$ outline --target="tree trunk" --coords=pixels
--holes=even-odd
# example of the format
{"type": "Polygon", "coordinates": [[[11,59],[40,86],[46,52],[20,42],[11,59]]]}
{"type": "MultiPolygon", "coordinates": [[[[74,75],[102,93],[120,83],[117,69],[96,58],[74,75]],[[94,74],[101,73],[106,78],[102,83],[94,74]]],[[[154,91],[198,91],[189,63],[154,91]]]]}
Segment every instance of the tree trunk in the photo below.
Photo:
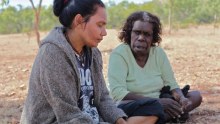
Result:
{"type": "Polygon", "coordinates": [[[39,28],[40,18],[40,14],[41,8],[42,0],[40,0],[38,7],[38,8],[35,7],[33,1],[34,0],[29,0],[31,3],[33,9],[35,13],[35,21],[34,25],[35,33],[37,38],[37,42],[39,46],[40,44],[40,37],[39,28]]]}
{"type": "Polygon", "coordinates": [[[37,39],[38,47],[40,44],[40,39],[39,26],[39,13],[35,13],[35,25],[34,23],[35,32],[37,39]]]}
{"type": "Polygon", "coordinates": [[[169,28],[168,33],[171,34],[172,26],[172,13],[173,1],[171,0],[169,0],[170,7],[169,8],[169,14],[168,18],[169,28]]]}
{"type": "Polygon", "coordinates": [[[215,31],[217,26],[216,22],[217,24],[217,16],[215,12],[214,17],[214,22],[213,29],[214,27],[213,31],[214,29],[213,33],[215,36],[215,31]]]}

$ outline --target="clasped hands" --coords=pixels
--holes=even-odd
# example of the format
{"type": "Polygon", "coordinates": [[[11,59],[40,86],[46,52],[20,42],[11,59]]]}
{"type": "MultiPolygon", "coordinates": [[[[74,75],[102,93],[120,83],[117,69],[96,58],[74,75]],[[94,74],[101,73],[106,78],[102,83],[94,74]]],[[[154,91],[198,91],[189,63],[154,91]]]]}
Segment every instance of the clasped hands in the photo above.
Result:
{"type": "Polygon", "coordinates": [[[188,109],[189,110],[192,104],[192,102],[187,98],[183,96],[178,100],[180,101],[176,101],[172,99],[168,98],[160,98],[159,101],[162,105],[164,109],[164,110],[168,115],[169,113],[169,116],[173,118],[177,118],[181,117],[181,113],[182,115],[185,111],[186,113],[188,109]]]}

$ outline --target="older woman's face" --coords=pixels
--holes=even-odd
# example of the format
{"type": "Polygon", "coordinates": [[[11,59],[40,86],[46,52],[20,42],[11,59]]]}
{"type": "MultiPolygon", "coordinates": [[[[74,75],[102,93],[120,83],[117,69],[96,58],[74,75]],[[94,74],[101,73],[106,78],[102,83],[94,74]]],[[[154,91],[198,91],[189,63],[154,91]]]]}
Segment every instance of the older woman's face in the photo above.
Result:
{"type": "Polygon", "coordinates": [[[131,48],[132,52],[136,55],[147,55],[149,52],[153,38],[153,25],[151,23],[144,21],[138,21],[140,20],[136,21],[135,22],[132,29],[131,36],[131,48]]]}

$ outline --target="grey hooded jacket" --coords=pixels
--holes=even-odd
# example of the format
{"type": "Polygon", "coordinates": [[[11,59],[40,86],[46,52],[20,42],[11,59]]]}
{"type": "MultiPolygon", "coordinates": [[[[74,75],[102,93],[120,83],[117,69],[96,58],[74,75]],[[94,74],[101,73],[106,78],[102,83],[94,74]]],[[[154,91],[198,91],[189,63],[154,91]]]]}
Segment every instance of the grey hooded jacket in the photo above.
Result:
{"type": "MultiPolygon", "coordinates": [[[[78,107],[77,102],[79,98],[80,92],[80,81],[78,69],[76,65],[77,62],[72,48],[65,38],[63,34],[63,27],[55,27],[43,41],[40,47],[34,63],[32,69],[31,76],[30,76],[28,93],[23,110],[21,118],[21,124],[49,124],[53,123],[66,124],[93,124],[95,123],[92,118],[82,112],[78,107]]],[[[122,110],[118,109],[112,99],[110,98],[109,93],[106,87],[102,72],[102,59],[100,51],[96,48],[89,48],[90,53],[88,53],[92,56],[92,60],[90,68],[92,74],[92,78],[94,85],[94,94],[95,98],[94,102],[96,106],[100,116],[100,120],[107,123],[115,123],[116,120],[121,117],[126,117],[125,113],[122,110]]]]}

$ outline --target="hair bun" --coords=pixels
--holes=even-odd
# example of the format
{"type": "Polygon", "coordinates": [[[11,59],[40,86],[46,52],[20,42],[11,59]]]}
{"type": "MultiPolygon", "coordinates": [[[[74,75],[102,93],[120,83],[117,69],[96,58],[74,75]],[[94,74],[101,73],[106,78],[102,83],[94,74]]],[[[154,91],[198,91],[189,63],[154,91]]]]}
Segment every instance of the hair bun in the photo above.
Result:
{"type": "Polygon", "coordinates": [[[59,17],[63,10],[65,6],[63,5],[65,5],[64,1],[66,0],[54,0],[53,5],[53,11],[55,15],[55,16],[59,17]]]}

